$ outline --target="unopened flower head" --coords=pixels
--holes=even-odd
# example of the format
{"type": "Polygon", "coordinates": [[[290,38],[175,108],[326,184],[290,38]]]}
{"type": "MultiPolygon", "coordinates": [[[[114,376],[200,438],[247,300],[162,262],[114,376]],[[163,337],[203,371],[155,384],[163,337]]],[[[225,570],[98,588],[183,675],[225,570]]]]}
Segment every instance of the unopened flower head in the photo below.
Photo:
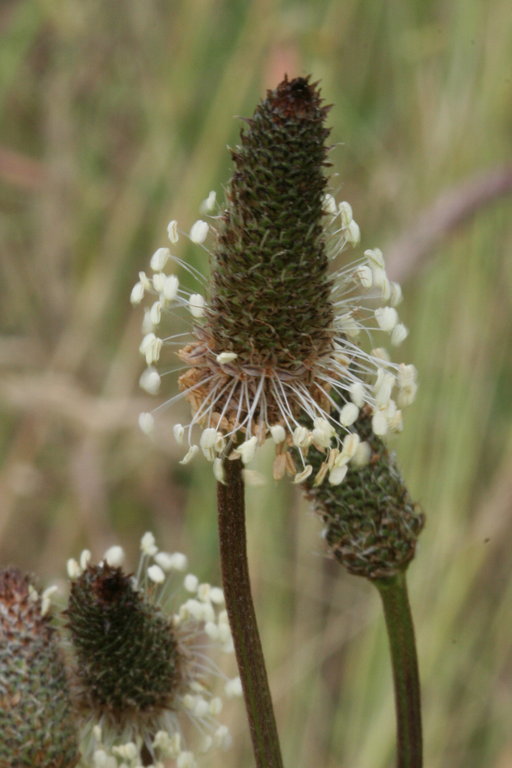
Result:
{"type": "Polygon", "coordinates": [[[419,506],[413,502],[398,470],[394,456],[372,429],[372,415],[368,406],[364,406],[352,432],[343,440],[343,449],[335,458],[329,471],[331,482],[324,482],[323,456],[316,450],[312,450],[311,461],[318,474],[305,480],[303,487],[315,510],[325,523],[325,538],[330,552],[350,573],[372,579],[388,578],[407,568],[415,553],[417,540],[424,526],[424,516],[419,506]]]}
{"type": "Polygon", "coordinates": [[[74,685],[76,705],[89,732],[87,758],[97,766],[123,764],[140,765],[141,748],[156,761],[176,759],[176,765],[195,766],[195,752],[204,752],[215,746],[229,747],[229,731],[217,720],[224,701],[212,691],[214,678],[224,679],[225,695],[229,695],[234,683],[223,675],[214,660],[208,656],[208,648],[232,652],[232,642],[222,590],[199,582],[196,576],[187,572],[187,558],[181,553],[160,552],[152,534],[147,532],[141,540],[141,557],[136,575],[127,574],[120,566],[125,556],[120,547],[110,547],[100,564],[92,564],[89,557],[68,561],[68,572],[72,580],[67,616],[72,648],[74,685]],[[185,598],[181,605],[169,606],[169,590],[178,587],[181,580],[185,598]],[[189,722],[197,726],[198,746],[193,752],[188,742],[189,722]]]}
{"type": "MultiPolygon", "coordinates": [[[[153,303],[145,312],[144,336],[140,349],[148,366],[140,382],[151,395],[160,390],[161,374],[156,371],[167,349],[175,349],[184,336],[167,336],[158,330],[165,310],[185,307],[194,320],[190,343],[183,343],[177,354],[186,367],[179,380],[182,395],[192,404],[192,421],[174,428],[177,441],[186,445],[184,464],[201,451],[214,465],[215,475],[222,480],[218,461],[224,457],[239,458],[247,465],[267,437],[275,443],[274,477],[291,474],[298,483],[311,472],[308,454],[312,445],[324,455],[324,468],[332,464],[332,451],[341,450],[344,434],[348,434],[363,405],[371,409],[374,433],[381,435],[401,429],[401,408],[413,401],[417,383],[413,366],[395,364],[374,337],[385,335],[396,346],[408,335],[395,309],[401,298],[401,288],[387,277],[382,251],[373,248],[331,272],[329,263],[360,242],[360,231],[350,205],[326,191],[327,141],[326,114],[317,86],[306,78],[286,79],[258,105],[232,154],[235,170],[228,189],[225,208],[208,222],[201,219],[192,226],[188,239],[209,251],[213,271],[204,295],[178,287],[177,277],[165,270],[172,263],[182,263],[177,256],[164,259],[159,248],[151,262],[157,269],[150,278],[142,271],[132,293],[132,303],[140,303],[147,294],[153,303]]],[[[149,414],[142,414],[141,428],[147,432],[154,426],[149,414]]],[[[175,221],[168,228],[176,235],[175,221]]]]}
{"type": "Polygon", "coordinates": [[[34,768],[74,768],[79,759],[77,726],[74,720],[68,683],[52,619],[48,597],[49,589],[40,596],[28,578],[15,568],[0,570],[0,766],[30,766],[34,768]]]}

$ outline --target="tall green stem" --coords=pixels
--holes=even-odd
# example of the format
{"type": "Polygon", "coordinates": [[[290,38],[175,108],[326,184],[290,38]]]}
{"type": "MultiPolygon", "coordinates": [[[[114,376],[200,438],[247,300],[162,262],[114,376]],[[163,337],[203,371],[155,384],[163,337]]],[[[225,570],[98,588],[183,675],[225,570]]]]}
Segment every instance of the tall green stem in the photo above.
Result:
{"type": "Polygon", "coordinates": [[[241,460],[226,460],[224,464],[225,484],[218,483],[218,522],[222,575],[226,603],[244,695],[257,768],[279,768],[283,767],[278,735],[263,654],[252,599],[248,567],[246,543],[244,489],[241,460]]]}
{"type": "Polygon", "coordinates": [[[418,666],[413,623],[408,596],[405,572],[401,572],[394,576],[373,581],[378,588],[383,604],[392,662],[394,683],[397,724],[397,768],[422,768],[422,736],[420,690],[418,666]]]}

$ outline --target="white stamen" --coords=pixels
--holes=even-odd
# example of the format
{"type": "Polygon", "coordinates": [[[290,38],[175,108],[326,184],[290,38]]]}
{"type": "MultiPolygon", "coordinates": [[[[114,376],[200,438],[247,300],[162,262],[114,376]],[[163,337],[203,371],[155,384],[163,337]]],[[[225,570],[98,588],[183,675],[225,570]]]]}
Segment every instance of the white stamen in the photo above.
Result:
{"type": "Polygon", "coordinates": [[[192,445],[187,452],[184,457],[179,463],[183,465],[185,465],[189,463],[195,456],[199,451],[199,446],[195,445],[192,445]]]}
{"type": "Polygon", "coordinates": [[[193,225],[190,231],[189,235],[190,239],[193,243],[200,244],[204,242],[208,234],[209,229],[209,225],[205,221],[201,220],[197,220],[193,225]]]}
{"type": "Polygon", "coordinates": [[[378,248],[373,249],[368,249],[364,251],[364,254],[367,258],[371,265],[385,270],[385,263],[382,251],[378,248]]]}
{"type": "Polygon", "coordinates": [[[349,386],[349,394],[352,401],[358,408],[362,407],[365,401],[365,389],[364,385],[360,382],[356,382],[349,386]]]}
{"type": "Polygon", "coordinates": [[[392,307],[386,306],[388,307],[381,307],[376,309],[374,314],[380,329],[386,332],[391,332],[397,324],[398,320],[398,315],[396,310],[392,307]]]}
{"type": "Polygon", "coordinates": [[[323,211],[328,214],[336,215],[338,210],[335,199],[330,193],[326,193],[323,198],[323,211]]]}
{"type": "Polygon", "coordinates": [[[402,300],[402,290],[400,284],[396,282],[390,282],[390,289],[391,287],[389,301],[392,306],[397,306],[402,300]]]}
{"type": "Polygon", "coordinates": [[[188,592],[195,593],[197,590],[199,582],[197,577],[193,574],[186,574],[184,581],[184,587],[188,592]]]}
{"type": "Polygon", "coordinates": [[[76,560],[72,558],[67,560],[66,568],[68,576],[70,579],[74,580],[80,577],[82,570],[80,566],[76,560]]]}
{"type": "Polygon", "coordinates": [[[140,387],[148,393],[153,395],[157,394],[160,388],[161,379],[159,374],[155,368],[147,368],[141,375],[139,382],[140,387]]]}
{"type": "Polygon", "coordinates": [[[272,439],[275,444],[280,444],[285,440],[286,436],[286,432],[283,426],[279,424],[276,424],[272,426],[271,425],[270,430],[272,439]]]}
{"type": "Polygon", "coordinates": [[[357,468],[361,468],[365,466],[369,463],[371,456],[371,447],[368,442],[364,441],[365,442],[360,442],[353,457],[351,461],[352,466],[357,468]]]}
{"type": "Polygon", "coordinates": [[[361,265],[356,269],[355,276],[360,283],[362,287],[368,289],[372,287],[373,281],[373,275],[372,271],[369,267],[365,265],[361,265]]]}
{"type": "Polygon", "coordinates": [[[346,464],[341,466],[337,466],[329,472],[329,484],[335,486],[336,486],[342,483],[346,475],[348,469],[346,464]]]}
{"type": "Polygon", "coordinates": [[[357,245],[360,241],[360,229],[357,223],[353,219],[348,225],[345,231],[345,236],[349,244],[353,246],[357,245]]]}
{"type": "Polygon", "coordinates": [[[351,205],[346,201],[344,201],[339,204],[339,211],[341,222],[343,228],[347,228],[353,220],[353,213],[351,205]]]}
{"type": "Polygon", "coordinates": [[[216,361],[220,364],[225,364],[231,362],[237,358],[238,354],[233,352],[229,352],[225,351],[227,352],[222,352],[216,356],[216,361]]]}
{"type": "Polygon", "coordinates": [[[154,418],[152,414],[148,412],[144,412],[139,415],[138,420],[138,424],[140,429],[143,433],[147,435],[151,434],[154,429],[154,418]]]}
{"type": "Polygon", "coordinates": [[[173,301],[176,297],[178,293],[179,285],[179,279],[174,275],[168,275],[163,283],[162,290],[163,297],[168,301],[173,301]]]}
{"type": "Polygon", "coordinates": [[[179,237],[177,225],[177,220],[173,220],[168,223],[167,231],[168,237],[171,243],[175,244],[179,241],[179,237]]]}
{"type": "Polygon", "coordinates": [[[219,458],[215,458],[213,462],[213,473],[215,478],[219,483],[226,484],[225,472],[223,463],[223,459],[219,458]]]}
{"type": "Polygon", "coordinates": [[[173,427],[173,434],[175,439],[178,444],[183,444],[185,429],[182,424],[175,424],[173,427]]]}
{"type": "Polygon", "coordinates": [[[164,268],[171,255],[169,248],[163,247],[157,249],[152,256],[150,262],[151,269],[155,272],[161,272],[164,268]]]}
{"type": "Polygon", "coordinates": [[[165,574],[161,567],[155,564],[147,568],[147,574],[150,580],[158,584],[165,582],[165,574]]]}
{"type": "Polygon", "coordinates": [[[121,566],[125,558],[125,554],[123,548],[117,545],[115,545],[106,550],[103,560],[110,566],[113,567],[117,567],[121,566]]]}
{"type": "Polygon", "coordinates": [[[403,323],[398,323],[393,330],[391,336],[391,343],[393,346],[397,346],[401,344],[405,339],[408,335],[408,330],[403,323]]]}
{"type": "Polygon", "coordinates": [[[257,445],[257,438],[258,437],[254,436],[240,444],[236,449],[236,453],[239,454],[242,461],[245,464],[249,463],[254,457],[256,451],[257,445]]]}
{"type": "Polygon", "coordinates": [[[80,556],[80,567],[82,571],[86,569],[91,559],[91,551],[87,549],[86,549],[84,550],[83,550],[80,556]]]}
{"type": "Polygon", "coordinates": [[[142,536],[140,543],[140,548],[142,553],[149,556],[154,556],[158,551],[155,540],[154,534],[150,530],[142,536]]]}
{"type": "Polygon", "coordinates": [[[204,310],[205,302],[204,297],[200,294],[192,294],[189,299],[189,308],[191,313],[193,317],[198,318],[202,317],[204,314],[204,310]]]}
{"type": "Polygon", "coordinates": [[[137,282],[133,287],[130,296],[130,302],[134,305],[138,305],[142,300],[144,296],[145,291],[144,286],[141,282],[137,282]]]}
{"type": "Polygon", "coordinates": [[[305,469],[301,472],[296,474],[293,480],[293,484],[298,484],[302,482],[306,479],[312,474],[313,470],[312,465],[306,465],[305,469]]]}
{"type": "Polygon", "coordinates": [[[372,420],[372,429],[375,435],[379,436],[383,436],[387,434],[388,428],[388,424],[386,416],[382,411],[378,411],[373,414],[372,420]]]}
{"type": "Polygon", "coordinates": [[[359,408],[353,403],[346,403],[342,408],[340,412],[339,421],[342,426],[351,426],[357,420],[359,413],[359,408]]]}
{"type": "Polygon", "coordinates": [[[200,209],[200,213],[210,213],[215,210],[216,200],[216,191],[212,190],[209,193],[206,199],[201,202],[200,209]]]}

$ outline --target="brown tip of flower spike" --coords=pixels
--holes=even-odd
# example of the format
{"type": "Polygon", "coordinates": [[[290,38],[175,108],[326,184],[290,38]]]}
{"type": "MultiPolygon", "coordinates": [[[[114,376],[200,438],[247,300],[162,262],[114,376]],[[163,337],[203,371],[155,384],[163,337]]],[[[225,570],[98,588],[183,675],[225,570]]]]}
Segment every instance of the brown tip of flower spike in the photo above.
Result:
{"type": "MultiPolygon", "coordinates": [[[[332,554],[351,574],[374,579],[388,578],[405,569],[415,555],[417,539],[424,526],[424,515],[418,505],[413,502],[397,468],[395,461],[383,441],[371,431],[371,414],[365,409],[354,426],[362,440],[366,441],[370,448],[369,460],[361,468],[350,464],[344,482],[334,487],[325,482],[315,487],[312,477],[303,484],[307,497],[313,501],[315,510],[322,518],[326,526],[326,540],[332,554]]],[[[323,458],[317,451],[310,458],[312,464],[320,464],[323,458]]]]}
{"type": "Polygon", "coordinates": [[[48,615],[43,611],[41,599],[30,583],[30,579],[15,568],[0,570],[0,768],[73,768],[79,760],[77,735],[63,662],[48,615]]]}
{"type": "Polygon", "coordinates": [[[329,131],[324,124],[328,108],[322,105],[319,89],[306,78],[284,79],[257,107],[247,129],[241,132],[241,144],[232,152],[235,168],[228,191],[228,207],[223,214],[213,257],[213,280],[208,321],[204,329],[210,348],[217,352],[231,351],[258,367],[269,365],[294,371],[321,355],[329,343],[333,312],[329,296],[331,285],[327,274],[328,262],[321,223],[323,198],[326,181],[322,171],[328,150],[325,144],[329,131]]]}

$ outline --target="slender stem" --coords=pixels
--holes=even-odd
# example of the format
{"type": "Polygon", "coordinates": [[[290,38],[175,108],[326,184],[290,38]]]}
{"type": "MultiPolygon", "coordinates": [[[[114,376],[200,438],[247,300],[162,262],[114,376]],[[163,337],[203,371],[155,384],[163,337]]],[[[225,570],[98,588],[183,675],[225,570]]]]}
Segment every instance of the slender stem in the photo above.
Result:
{"type": "Polygon", "coordinates": [[[405,573],[401,572],[395,576],[374,581],[382,598],[392,662],[394,683],[397,726],[397,768],[422,768],[422,735],[420,689],[418,666],[413,623],[408,597],[405,573]]]}
{"type": "Polygon", "coordinates": [[[279,768],[283,767],[278,735],[263,654],[252,599],[247,558],[245,522],[244,487],[241,460],[224,460],[225,484],[218,483],[218,521],[223,584],[226,603],[245,700],[257,768],[279,768]]]}

